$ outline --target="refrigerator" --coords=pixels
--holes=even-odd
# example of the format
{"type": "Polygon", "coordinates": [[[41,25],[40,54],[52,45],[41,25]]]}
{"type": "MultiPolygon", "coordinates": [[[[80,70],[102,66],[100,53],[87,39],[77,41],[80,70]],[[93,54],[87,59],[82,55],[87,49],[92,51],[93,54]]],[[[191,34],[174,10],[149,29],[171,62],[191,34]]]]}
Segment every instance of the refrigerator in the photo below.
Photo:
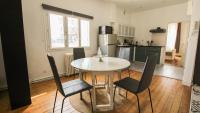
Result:
{"type": "Polygon", "coordinates": [[[113,34],[100,34],[99,37],[99,46],[101,50],[102,54],[102,55],[111,57],[115,57],[116,53],[115,55],[116,51],[117,41],[117,35],[113,34]]]}

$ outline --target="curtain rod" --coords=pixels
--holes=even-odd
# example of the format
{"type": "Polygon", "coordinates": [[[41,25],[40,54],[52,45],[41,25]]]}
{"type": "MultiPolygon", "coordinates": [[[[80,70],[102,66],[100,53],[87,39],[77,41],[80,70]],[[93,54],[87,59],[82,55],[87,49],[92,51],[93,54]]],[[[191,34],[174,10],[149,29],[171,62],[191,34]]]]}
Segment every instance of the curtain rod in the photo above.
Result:
{"type": "Polygon", "coordinates": [[[68,14],[74,15],[77,16],[86,18],[91,19],[95,18],[92,16],[80,13],[65,9],[56,7],[54,6],[49,5],[45,4],[42,4],[43,9],[54,11],[63,13],[68,14]]]}

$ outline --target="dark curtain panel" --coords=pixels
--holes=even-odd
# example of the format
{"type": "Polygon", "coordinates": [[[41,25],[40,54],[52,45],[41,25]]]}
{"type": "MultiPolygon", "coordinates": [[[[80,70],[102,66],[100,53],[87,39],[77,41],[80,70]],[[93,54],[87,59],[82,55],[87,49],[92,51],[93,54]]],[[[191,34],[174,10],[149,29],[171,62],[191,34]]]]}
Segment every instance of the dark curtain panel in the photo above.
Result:
{"type": "Polygon", "coordinates": [[[199,85],[200,85],[200,28],[199,31],[198,42],[196,54],[195,67],[194,72],[193,83],[199,85]]]}
{"type": "Polygon", "coordinates": [[[179,53],[180,44],[180,40],[181,36],[180,38],[181,34],[181,23],[178,23],[177,34],[176,41],[175,45],[176,53],[179,53]]]}
{"type": "MultiPolygon", "coordinates": [[[[14,109],[19,108],[23,106],[30,105],[31,103],[31,98],[29,85],[29,81],[27,63],[26,52],[25,41],[23,23],[22,5],[21,0],[0,0],[0,7],[1,15],[0,19],[1,25],[0,24],[1,30],[0,28],[2,45],[5,69],[9,95],[9,99],[10,101],[11,109],[14,109]]],[[[6,109],[10,109],[10,108],[6,108],[6,109]]],[[[9,103],[4,103],[7,104],[9,103]]]]}

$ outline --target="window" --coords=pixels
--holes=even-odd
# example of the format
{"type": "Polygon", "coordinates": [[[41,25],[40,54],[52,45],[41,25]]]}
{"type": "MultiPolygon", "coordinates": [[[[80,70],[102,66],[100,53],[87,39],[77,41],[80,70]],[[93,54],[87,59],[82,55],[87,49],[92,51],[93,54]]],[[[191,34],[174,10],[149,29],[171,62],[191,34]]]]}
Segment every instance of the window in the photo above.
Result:
{"type": "Polygon", "coordinates": [[[79,19],[75,18],[68,17],[68,46],[71,47],[78,47],[79,45],[79,27],[78,20],[79,19]]]}
{"type": "Polygon", "coordinates": [[[58,15],[54,14],[50,14],[49,17],[50,15],[50,28],[51,42],[50,40],[51,44],[50,43],[51,47],[52,48],[61,48],[65,47],[64,36],[64,31],[63,20],[64,20],[63,16],[58,15]]]}
{"type": "Polygon", "coordinates": [[[49,15],[50,31],[50,44],[51,49],[61,48],[72,47],[89,47],[90,45],[90,21],[88,20],[75,17],[64,16],[50,13],[49,15]],[[67,40],[66,42],[64,41],[67,40]]]}
{"type": "Polygon", "coordinates": [[[81,23],[80,27],[81,25],[81,46],[86,47],[90,46],[89,45],[89,31],[90,33],[89,28],[89,21],[85,20],[81,20],[80,24],[81,23]]]}

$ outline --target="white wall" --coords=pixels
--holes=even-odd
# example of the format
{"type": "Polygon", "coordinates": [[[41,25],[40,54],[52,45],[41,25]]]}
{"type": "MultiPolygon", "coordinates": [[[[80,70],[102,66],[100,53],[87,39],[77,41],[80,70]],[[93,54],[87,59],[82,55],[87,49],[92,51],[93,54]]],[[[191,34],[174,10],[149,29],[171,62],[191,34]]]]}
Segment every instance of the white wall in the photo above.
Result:
{"type": "MultiPolygon", "coordinates": [[[[143,39],[143,42],[145,45],[147,40],[151,40],[152,35],[149,31],[149,30],[157,27],[161,27],[167,29],[167,25],[170,23],[177,22],[186,21],[190,20],[190,17],[186,15],[187,9],[187,3],[184,3],[176,5],[160,8],[146,11],[134,13],[132,15],[131,21],[132,19],[132,25],[135,26],[135,32],[136,36],[135,40],[139,41],[140,43],[143,39]]],[[[167,37],[165,33],[162,40],[165,41],[167,37]]]]}
{"type": "Polygon", "coordinates": [[[115,21],[115,22],[123,20],[123,22],[127,23],[129,18],[125,18],[121,19],[117,17],[118,13],[121,9],[117,7],[113,4],[108,2],[104,2],[103,0],[22,0],[23,15],[25,36],[27,54],[28,66],[29,75],[30,81],[34,81],[37,80],[51,76],[51,72],[49,64],[46,55],[48,52],[52,54],[55,58],[59,72],[62,73],[66,72],[65,71],[64,66],[64,53],[73,51],[70,49],[63,50],[57,51],[47,51],[46,47],[47,29],[47,18],[46,11],[42,9],[41,4],[44,3],[48,4],[62,8],[94,16],[94,18],[91,22],[91,48],[90,48],[86,50],[86,54],[90,55],[96,53],[97,45],[97,36],[98,26],[103,25],[110,25],[111,20],[112,22],[115,21]]]}
{"type": "Polygon", "coordinates": [[[0,36],[0,90],[5,88],[6,86],[7,88],[6,78],[4,65],[3,54],[2,50],[1,37],[1,33],[0,36]]]}
{"type": "Polygon", "coordinates": [[[181,22],[181,30],[180,39],[180,43],[179,54],[183,55],[182,56],[181,61],[181,66],[183,66],[184,68],[185,64],[184,66],[186,53],[188,39],[189,37],[190,25],[190,21],[184,21],[186,22],[181,22]]]}
{"type": "Polygon", "coordinates": [[[186,56],[185,67],[183,79],[183,84],[190,86],[192,83],[194,68],[195,62],[196,52],[198,37],[198,32],[193,32],[193,26],[195,21],[200,21],[200,12],[199,14],[200,8],[200,0],[192,0],[193,4],[192,9],[191,24],[189,37],[188,42],[187,52],[186,56]]]}

